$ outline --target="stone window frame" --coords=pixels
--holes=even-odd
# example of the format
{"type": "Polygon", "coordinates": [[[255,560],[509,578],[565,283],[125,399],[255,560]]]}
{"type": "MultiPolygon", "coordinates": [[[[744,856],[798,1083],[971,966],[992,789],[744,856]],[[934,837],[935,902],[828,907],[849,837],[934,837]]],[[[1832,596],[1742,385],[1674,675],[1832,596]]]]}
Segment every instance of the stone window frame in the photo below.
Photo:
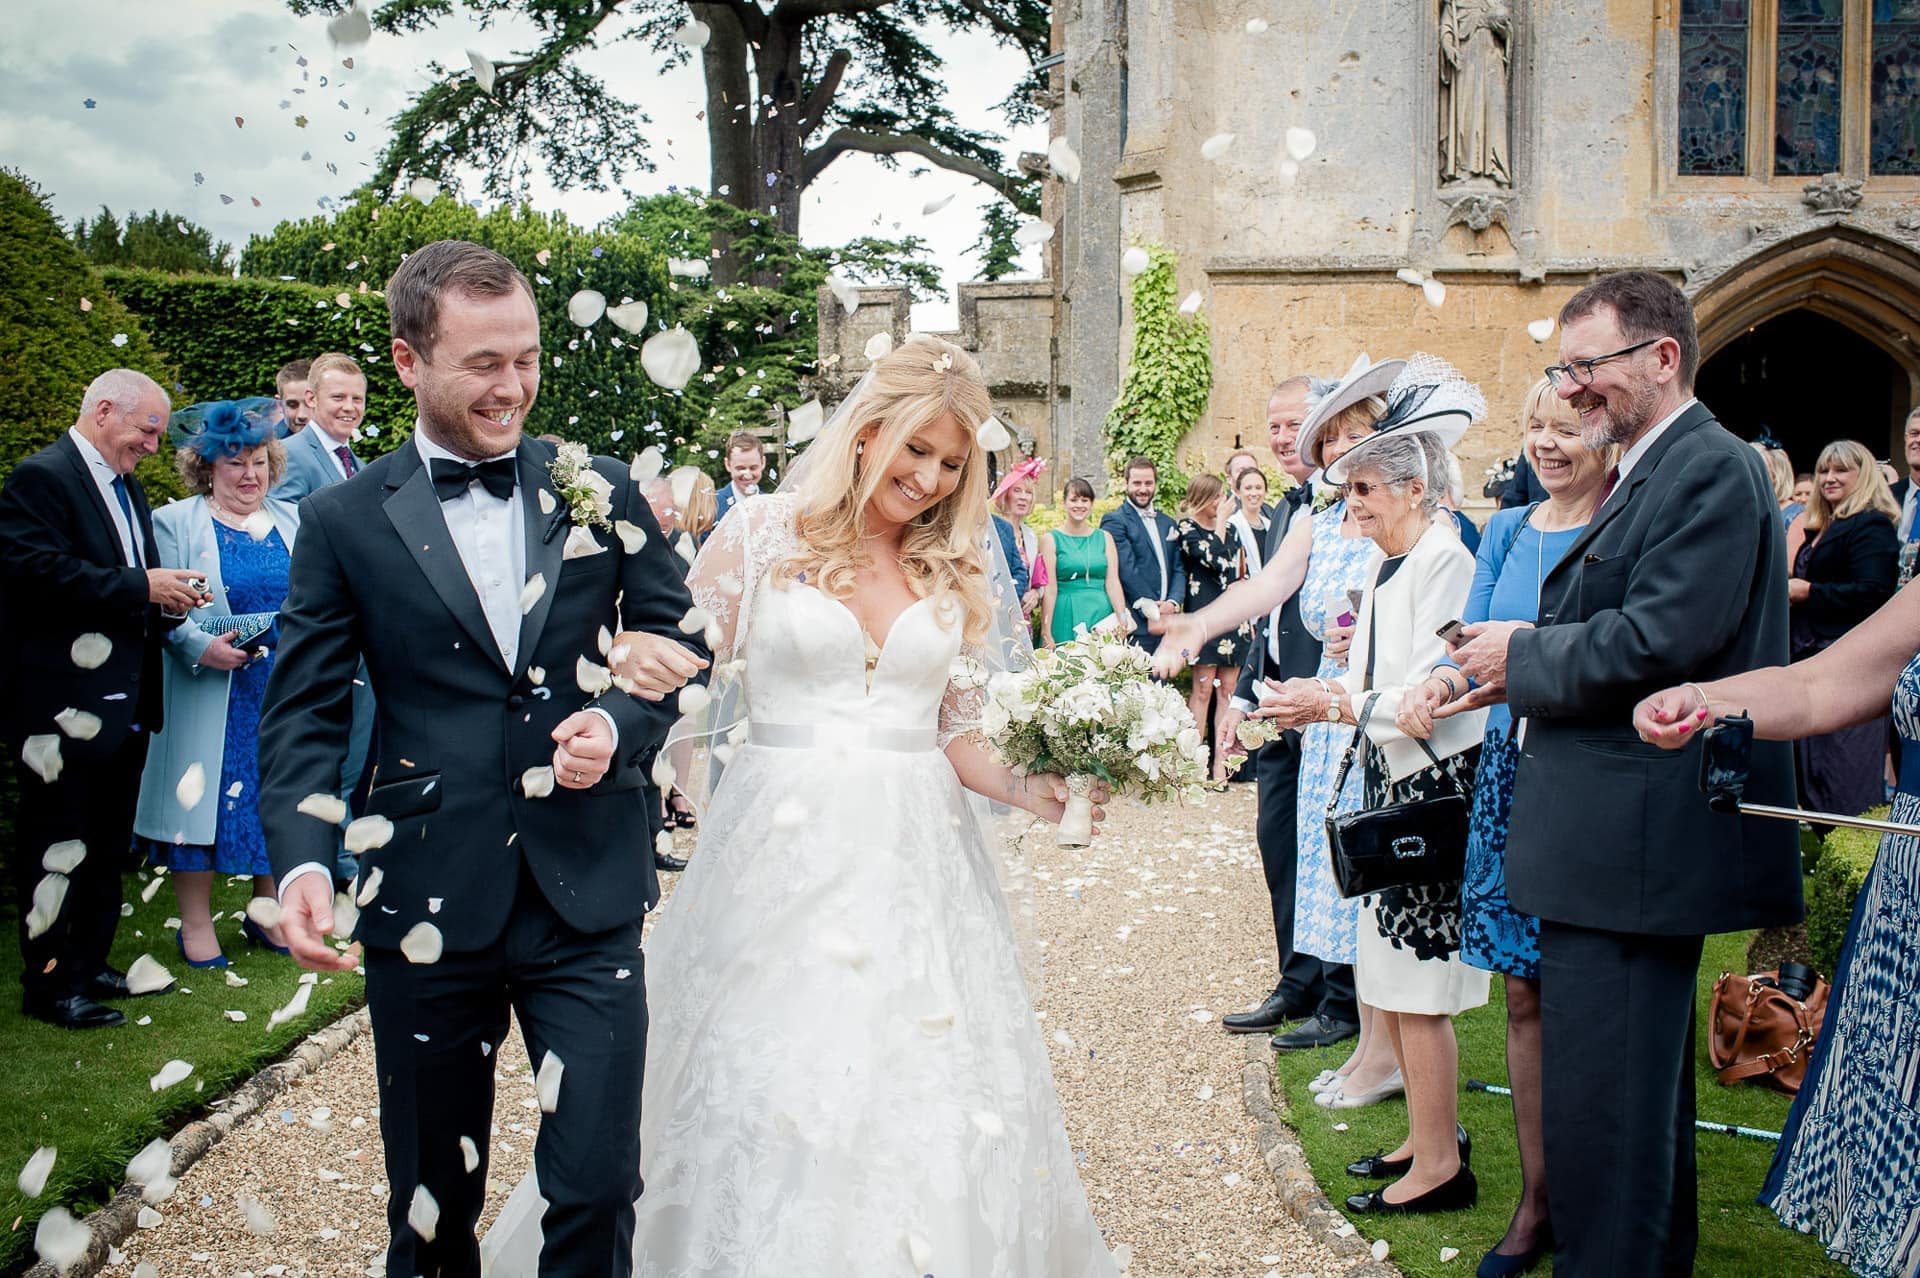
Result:
{"type": "MultiPolygon", "coordinates": [[[[1680,4],[1666,3],[1656,8],[1656,101],[1660,188],[1677,194],[1765,190],[1797,196],[1820,175],[1774,173],[1774,118],[1778,64],[1779,0],[1750,0],[1746,121],[1746,174],[1737,176],[1681,174],[1678,170],[1679,46],[1680,4]]],[[[1920,192],[1920,175],[1891,175],[1870,173],[1871,122],[1872,0],[1843,0],[1840,177],[1863,184],[1867,192],[1920,192]]]]}

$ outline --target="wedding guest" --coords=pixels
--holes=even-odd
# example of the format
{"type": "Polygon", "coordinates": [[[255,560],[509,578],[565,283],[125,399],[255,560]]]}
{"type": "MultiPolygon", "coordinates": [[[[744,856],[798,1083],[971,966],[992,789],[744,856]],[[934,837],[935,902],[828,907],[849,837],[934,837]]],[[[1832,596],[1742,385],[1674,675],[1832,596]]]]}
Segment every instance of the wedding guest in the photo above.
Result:
{"type": "MultiPolygon", "coordinates": [[[[1698,1232],[1694,1156],[1694,1017],[1703,935],[1790,923],[1801,917],[1801,871],[1793,826],[1712,812],[1700,801],[1698,766],[1652,755],[1635,735],[1621,690],[1716,678],[1787,659],[1787,575],[1776,501],[1760,460],[1692,397],[1700,354],[1687,299],[1663,274],[1636,271],[1604,276],[1576,294],[1559,312],[1561,364],[1548,370],[1557,394],[1579,413],[1588,445],[1623,447],[1591,521],[1541,583],[1539,626],[1501,620],[1467,627],[1451,653],[1477,688],[1441,714],[1506,700],[1515,719],[1526,718],[1525,764],[1518,770],[1506,852],[1510,901],[1540,919],[1543,1123],[1556,1278],[1692,1272],[1698,1232]]],[[[1776,805],[1791,798],[1790,751],[1760,743],[1752,751],[1751,801],[1776,805]]]]}
{"type": "Polygon", "coordinates": [[[1258,572],[1264,561],[1262,553],[1274,512],[1267,503],[1268,483],[1265,473],[1258,467],[1242,469],[1234,481],[1233,495],[1235,508],[1229,522],[1235,549],[1240,558],[1236,573],[1236,580],[1258,572]]]}
{"type": "Polygon", "coordinates": [[[725,458],[730,481],[717,491],[715,521],[725,516],[739,498],[758,494],[766,463],[764,444],[759,437],[748,431],[734,431],[727,440],[725,458]]]}
{"type": "Polygon", "coordinates": [[[310,359],[296,359],[283,365],[276,374],[276,394],[280,403],[288,434],[297,434],[310,422],[312,411],[307,399],[311,363],[310,359]]]}
{"type": "MultiPolygon", "coordinates": [[[[1909,834],[1886,834],[1855,902],[1812,1059],[1788,1116],[1760,1198],[1790,1228],[1817,1236],[1832,1257],[1865,1278],[1906,1278],[1920,1271],[1920,1200],[1912,1170],[1920,1158],[1920,1126],[1914,1122],[1914,1081],[1920,1072],[1920,930],[1914,924],[1914,902],[1920,898],[1920,840],[1909,834]]],[[[1920,823],[1920,593],[1906,590],[1829,648],[1793,666],[1774,666],[1715,681],[1671,687],[1640,702],[1632,721],[1642,739],[1667,750],[1685,749],[1721,715],[1747,715],[1759,740],[1788,741],[1882,721],[1890,711],[1905,748],[1890,820],[1910,827],[1920,823]]]]}
{"type": "Polygon", "coordinates": [[[1041,534],[1039,541],[1046,577],[1042,599],[1042,642],[1047,648],[1071,640],[1082,630],[1089,632],[1113,616],[1122,634],[1129,632],[1134,624],[1124,597],[1119,569],[1120,558],[1114,536],[1103,528],[1096,528],[1088,521],[1095,496],[1092,484],[1081,477],[1070,478],[1063,490],[1064,519],[1061,528],[1041,534]]]}
{"type": "Polygon", "coordinates": [[[194,569],[161,567],[149,507],[133,468],[158,449],[171,409],[166,393],[149,376],[126,368],[104,372],[87,385],[74,426],[48,446],[16,463],[0,492],[0,734],[19,759],[18,808],[10,857],[22,957],[23,1012],[68,1030],[121,1025],[126,1017],[104,1002],[130,996],[124,975],[106,962],[120,916],[122,870],[150,733],[164,726],[159,652],[165,635],[191,609],[207,602],[194,569]]]}
{"type": "MultiPolygon", "coordinates": [[[[1480,754],[1485,712],[1456,715],[1422,740],[1411,739],[1399,728],[1398,714],[1446,651],[1438,629],[1464,609],[1475,566],[1438,502],[1447,449],[1485,410],[1480,393],[1453,373],[1411,413],[1389,419],[1330,466],[1328,478],[1347,487],[1347,503],[1379,555],[1371,559],[1348,669],[1334,679],[1292,680],[1267,694],[1256,714],[1285,725],[1358,723],[1365,746],[1365,807],[1371,809],[1435,799],[1466,790],[1480,754]]],[[[1391,1041],[1408,1102],[1409,1134],[1397,1149],[1352,1164],[1354,1176],[1399,1178],[1381,1189],[1347,1197],[1346,1208],[1360,1213],[1408,1213],[1465,1209],[1477,1202],[1477,1182],[1467,1162],[1467,1140],[1457,1121],[1458,1055],[1451,1017],[1487,1001],[1488,975],[1460,958],[1460,882],[1450,883],[1392,888],[1361,897],[1355,972],[1360,1003],[1374,1009],[1375,1031],[1391,1041]]]]}
{"type": "Polygon", "coordinates": [[[1016,464],[994,490],[995,528],[1000,537],[1016,587],[1021,591],[1022,612],[1030,615],[1040,599],[1046,580],[1044,565],[1040,557],[1039,534],[1024,523],[1036,502],[1039,478],[1047,464],[1045,458],[1031,457],[1016,464]]]}
{"type": "MultiPolygon", "coordinates": [[[[1176,543],[1186,587],[1182,608],[1190,613],[1215,601],[1239,576],[1240,556],[1235,535],[1227,523],[1227,506],[1231,500],[1221,480],[1210,474],[1200,474],[1191,480],[1179,508],[1176,543]]],[[[1189,710],[1204,732],[1210,723],[1216,700],[1222,708],[1233,692],[1222,683],[1224,673],[1237,670],[1246,657],[1245,625],[1208,643],[1194,659],[1189,710]]],[[[1215,782],[1226,780],[1226,753],[1216,748],[1213,752],[1211,774],[1215,782]]]]}
{"type": "Polygon", "coordinates": [[[1250,469],[1258,471],[1260,463],[1257,455],[1250,449],[1239,449],[1228,456],[1224,467],[1225,485],[1230,505],[1237,505],[1237,482],[1241,474],[1250,469]]]}
{"type": "Polygon", "coordinates": [[[1784,450],[1769,447],[1757,442],[1753,445],[1765,462],[1775,495],[1780,508],[1783,527],[1790,527],[1804,510],[1805,504],[1794,501],[1795,476],[1790,459],[1784,450]]]}
{"type": "MultiPolygon", "coordinates": [[[[160,562],[190,568],[207,580],[210,599],[169,634],[164,665],[165,727],[155,736],[147,758],[134,822],[135,848],[152,864],[166,869],[179,908],[178,951],[192,968],[228,967],[210,914],[214,876],[251,876],[253,897],[276,898],[259,813],[258,723],[278,636],[277,615],[285,598],[298,521],[296,507],[267,496],[285,466],[279,412],[272,400],[245,400],[194,405],[172,416],[178,468],[192,497],[165,506],[153,516],[160,562]],[[180,793],[180,780],[196,767],[201,782],[191,804],[180,793]]],[[[240,926],[249,941],[286,953],[277,929],[245,915],[240,926]]]]}
{"type": "MultiPolygon", "coordinates": [[[[1799,550],[1788,585],[1792,661],[1802,661],[1824,650],[1884,604],[1895,590],[1899,545],[1895,525],[1900,512],[1867,448],[1854,441],[1830,442],[1818,457],[1814,497],[1801,521],[1808,538],[1799,550]]],[[[1854,816],[1884,802],[1883,762],[1888,724],[1878,720],[1796,740],[1795,751],[1801,803],[1816,810],[1854,816]]]]}
{"type": "MultiPolygon", "coordinates": [[[[1521,1195],[1504,1237],[1480,1262],[1479,1278],[1502,1278],[1530,1271],[1552,1248],[1541,1111],[1541,1045],[1538,920],[1512,908],[1504,882],[1507,834],[1519,748],[1508,706],[1490,706],[1478,765],[1462,895],[1461,956],[1470,966],[1503,974],[1506,994],[1508,1071],[1521,1168],[1521,1195]]],[[[1470,625],[1498,619],[1538,623],[1539,585],[1589,521],[1616,450],[1585,446],[1578,417],[1543,378],[1529,390],[1521,414],[1525,458],[1549,497],[1533,506],[1501,509],[1490,520],[1479,549],[1472,588],[1459,618],[1470,625]]],[[[1397,726],[1411,738],[1430,738],[1436,709],[1467,694],[1467,683],[1450,659],[1443,660],[1401,708],[1397,726]]]]}
{"type": "Polygon", "coordinates": [[[1174,520],[1153,508],[1158,486],[1157,466],[1148,458],[1135,456],[1126,463],[1123,472],[1126,501],[1102,518],[1100,527],[1109,534],[1118,556],[1118,573],[1125,608],[1136,622],[1130,632],[1134,642],[1152,653],[1160,638],[1146,627],[1154,616],[1175,611],[1186,590],[1179,556],[1174,546],[1175,534],[1174,520]],[[1153,615],[1139,607],[1144,601],[1153,615]]]}
{"type": "Polygon", "coordinates": [[[1801,472],[1795,476],[1792,498],[1794,503],[1804,507],[1811,502],[1814,486],[1814,480],[1811,473],[1801,472]]]}

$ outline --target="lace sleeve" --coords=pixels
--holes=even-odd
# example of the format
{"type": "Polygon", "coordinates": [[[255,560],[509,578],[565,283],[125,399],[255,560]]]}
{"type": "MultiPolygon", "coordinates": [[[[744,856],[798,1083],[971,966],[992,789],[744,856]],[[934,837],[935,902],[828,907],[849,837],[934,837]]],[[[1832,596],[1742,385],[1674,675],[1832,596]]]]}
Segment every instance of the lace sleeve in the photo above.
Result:
{"type": "Polygon", "coordinates": [[[696,558],[687,583],[695,605],[712,617],[718,641],[712,645],[716,667],[735,661],[743,654],[756,585],[771,563],[784,553],[783,546],[791,543],[790,500],[771,494],[749,498],[736,504],[714,529],[696,558]]]}
{"type": "Polygon", "coordinates": [[[955,739],[967,736],[977,747],[988,748],[982,732],[983,712],[986,700],[986,685],[991,673],[988,650],[981,645],[967,644],[953,664],[938,715],[937,745],[942,750],[955,739]]]}

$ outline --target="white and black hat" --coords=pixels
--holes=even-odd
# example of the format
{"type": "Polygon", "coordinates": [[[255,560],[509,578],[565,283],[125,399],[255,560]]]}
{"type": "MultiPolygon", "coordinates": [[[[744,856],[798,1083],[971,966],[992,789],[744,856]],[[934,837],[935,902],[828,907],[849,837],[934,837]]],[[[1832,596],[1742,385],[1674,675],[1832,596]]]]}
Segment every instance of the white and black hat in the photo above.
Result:
{"type": "Polygon", "coordinates": [[[1326,469],[1326,478],[1334,484],[1344,484],[1347,478],[1385,438],[1417,434],[1433,435],[1444,449],[1451,449],[1487,411],[1485,395],[1445,359],[1418,351],[1407,360],[1384,394],[1388,409],[1372,435],[1360,441],[1326,469]]]}
{"type": "Polygon", "coordinates": [[[1390,359],[1374,362],[1363,352],[1333,388],[1312,405],[1299,430],[1296,447],[1299,455],[1315,466],[1321,465],[1317,457],[1320,434],[1341,411],[1369,397],[1384,395],[1406,364],[1406,360],[1390,359]]]}

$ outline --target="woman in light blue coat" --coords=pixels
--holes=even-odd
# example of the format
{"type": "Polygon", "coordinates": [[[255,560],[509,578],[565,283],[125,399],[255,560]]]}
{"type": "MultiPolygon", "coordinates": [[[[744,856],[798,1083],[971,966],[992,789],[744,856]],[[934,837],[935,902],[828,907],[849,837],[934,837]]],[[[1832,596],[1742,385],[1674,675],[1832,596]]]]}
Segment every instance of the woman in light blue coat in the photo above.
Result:
{"type": "MultiPolygon", "coordinates": [[[[169,634],[164,671],[165,727],[150,744],[134,827],[136,845],[156,865],[169,869],[182,920],[176,943],[190,967],[227,967],[212,921],[210,899],[215,874],[252,876],[254,897],[274,898],[274,885],[258,814],[257,724],[278,638],[277,615],[284,600],[298,521],[296,507],[267,496],[285,465],[277,403],[265,399],[195,405],[174,415],[179,469],[194,497],[168,505],[153,515],[161,565],[196,569],[206,576],[212,603],[195,610],[169,634]]],[[[247,938],[285,953],[276,930],[247,917],[241,923],[247,938]]]]}

